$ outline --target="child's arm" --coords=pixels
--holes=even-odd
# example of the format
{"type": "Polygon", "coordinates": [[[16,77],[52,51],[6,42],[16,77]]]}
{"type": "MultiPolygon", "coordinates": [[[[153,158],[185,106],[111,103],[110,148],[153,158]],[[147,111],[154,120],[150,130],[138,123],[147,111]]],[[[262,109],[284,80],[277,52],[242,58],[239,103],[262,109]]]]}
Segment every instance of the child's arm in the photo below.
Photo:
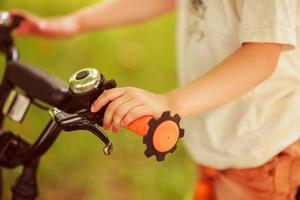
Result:
{"type": "Polygon", "coordinates": [[[174,90],[164,95],[155,94],[136,88],[118,88],[107,91],[100,96],[92,108],[94,112],[98,110],[106,104],[110,102],[104,117],[104,128],[110,128],[111,126],[113,131],[118,131],[121,125],[126,126],[133,121],[141,116],[150,115],[157,117],[164,111],[169,110],[182,116],[189,116],[201,113],[234,100],[252,89],[270,76],[275,69],[283,46],[279,44],[263,43],[246,43],[234,53],[203,76],[180,88],[174,90]]]}
{"type": "Polygon", "coordinates": [[[192,82],[181,88],[179,88],[167,94],[171,102],[172,108],[183,116],[188,116],[207,111],[208,110],[227,103],[243,95],[268,78],[272,74],[276,67],[283,46],[279,44],[255,43],[246,43],[230,56],[202,77],[200,77],[192,82]]]}
{"type": "Polygon", "coordinates": [[[80,32],[84,31],[114,27],[131,24],[150,19],[168,12],[174,10],[175,6],[175,0],[110,0],[85,8],[69,15],[46,19],[39,18],[27,12],[15,10],[10,12],[14,15],[21,15],[25,17],[25,20],[17,31],[18,34],[23,35],[37,34],[39,35],[56,37],[69,36],[74,35],[80,32]]]}
{"type": "Polygon", "coordinates": [[[166,13],[175,9],[175,0],[119,0],[111,0],[97,5],[89,7],[78,12],[74,14],[74,16],[80,24],[81,30],[103,29],[104,28],[121,26],[135,23],[147,20],[152,18],[166,13]]]}

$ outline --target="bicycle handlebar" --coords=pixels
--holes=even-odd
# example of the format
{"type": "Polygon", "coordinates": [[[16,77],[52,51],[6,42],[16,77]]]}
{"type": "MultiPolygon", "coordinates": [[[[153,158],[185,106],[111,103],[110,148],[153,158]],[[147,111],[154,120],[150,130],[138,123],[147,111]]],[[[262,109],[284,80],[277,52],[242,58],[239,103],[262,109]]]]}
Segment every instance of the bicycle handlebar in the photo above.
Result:
{"type": "MultiPolygon", "coordinates": [[[[67,131],[82,130],[89,130],[100,138],[107,146],[111,145],[109,139],[102,130],[96,127],[96,124],[102,126],[105,111],[106,107],[102,108],[98,113],[94,114],[89,112],[90,107],[97,98],[102,94],[104,90],[110,89],[117,86],[114,80],[106,81],[103,75],[99,73],[96,69],[89,68],[81,70],[72,75],[69,81],[69,89],[56,79],[39,69],[16,61],[9,61],[5,73],[5,79],[13,85],[21,88],[30,99],[36,99],[41,100],[51,106],[56,107],[64,112],[63,117],[54,117],[62,129],[67,131]],[[79,117],[83,117],[73,121],[65,121],[66,118],[79,117]],[[85,110],[85,112],[80,111],[85,110]]],[[[180,117],[177,115],[171,116],[170,112],[164,112],[160,118],[156,119],[146,116],[136,120],[124,128],[126,128],[143,137],[143,141],[146,145],[145,155],[148,157],[154,155],[158,161],[164,160],[166,154],[175,150],[177,142],[184,134],[184,130],[179,127],[180,117]]],[[[21,22],[22,18],[16,18],[11,22],[1,20],[1,11],[0,13],[0,29],[5,32],[1,36],[9,39],[11,44],[5,48],[9,48],[14,47],[10,32],[21,22]]],[[[40,139],[33,145],[37,149],[48,149],[51,144],[40,139]]],[[[52,132],[45,134],[51,138],[52,132]]],[[[107,149],[105,152],[109,152],[107,149]]]]}
{"type": "MultiPolygon", "coordinates": [[[[97,129],[92,127],[96,124],[102,126],[103,119],[106,108],[105,107],[95,114],[88,112],[93,102],[102,94],[104,90],[116,87],[115,80],[106,81],[103,75],[99,73],[96,69],[88,68],[81,70],[72,75],[69,81],[69,89],[56,79],[50,76],[46,73],[34,67],[17,62],[9,62],[5,75],[6,79],[23,90],[32,99],[36,99],[40,100],[67,113],[61,118],[63,122],[66,118],[77,117],[84,117],[74,123],[74,121],[68,125],[60,123],[62,129],[66,131],[83,130],[89,130],[100,138],[106,144],[104,152],[110,152],[108,146],[110,145],[110,141],[103,131],[97,129]],[[86,109],[86,112],[79,112],[86,109]],[[69,113],[74,115],[66,115],[69,113]]],[[[129,124],[126,128],[143,137],[143,141],[147,147],[145,154],[148,157],[155,155],[158,161],[164,160],[165,155],[170,152],[172,153],[176,148],[176,144],[179,138],[183,137],[183,129],[179,128],[180,117],[176,115],[172,117],[169,112],[165,112],[158,120],[148,116],[143,117],[129,124]]],[[[35,144],[37,149],[44,148],[39,146],[47,145],[49,149],[49,143],[45,144],[43,141],[35,144]]],[[[47,131],[47,135],[52,133],[47,131]]]]}
{"type": "Polygon", "coordinates": [[[67,101],[66,100],[69,96],[69,89],[62,82],[46,73],[38,68],[24,63],[13,61],[9,61],[7,64],[7,68],[5,74],[5,78],[16,86],[22,89],[29,97],[38,99],[52,106],[57,107],[61,107],[62,103],[67,101]]]}

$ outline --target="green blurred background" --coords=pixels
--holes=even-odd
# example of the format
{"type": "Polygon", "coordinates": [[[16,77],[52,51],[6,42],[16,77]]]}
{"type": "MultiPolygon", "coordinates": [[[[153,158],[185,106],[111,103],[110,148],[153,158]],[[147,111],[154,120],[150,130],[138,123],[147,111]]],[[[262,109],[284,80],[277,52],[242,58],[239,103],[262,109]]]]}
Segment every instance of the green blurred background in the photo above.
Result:
{"type": "MultiPolygon", "coordinates": [[[[154,158],[147,159],[143,154],[145,147],[139,137],[127,131],[123,130],[117,134],[109,133],[114,145],[114,153],[109,157],[104,156],[102,152],[103,145],[91,134],[84,132],[63,133],[54,145],[42,159],[39,172],[40,194],[39,200],[63,200],[67,199],[74,200],[159,200],[190,200],[196,175],[193,163],[181,143],[175,154],[168,156],[165,162],[157,163],[154,158]]],[[[165,92],[177,86],[176,76],[175,41],[175,13],[140,25],[106,31],[86,33],[73,38],[56,40],[36,37],[28,37],[16,38],[16,43],[20,50],[22,60],[37,66],[66,82],[70,75],[79,69],[86,67],[95,67],[108,78],[113,78],[117,80],[119,86],[137,86],[155,92],[165,92]]],[[[65,14],[98,2],[97,0],[72,0],[67,1],[57,0],[0,0],[0,10],[8,10],[14,8],[24,9],[44,17],[48,17],[65,14]]],[[[32,106],[24,123],[19,125],[6,120],[6,125],[30,141],[34,140],[42,130],[49,118],[48,113],[39,110],[32,106]]],[[[4,170],[5,186],[4,190],[5,194],[4,200],[10,200],[10,188],[21,169],[16,169],[12,171],[4,170]]],[[[4,66],[4,60],[1,56],[1,65],[4,66]]],[[[1,75],[3,72],[3,67],[1,67],[1,75]]]]}

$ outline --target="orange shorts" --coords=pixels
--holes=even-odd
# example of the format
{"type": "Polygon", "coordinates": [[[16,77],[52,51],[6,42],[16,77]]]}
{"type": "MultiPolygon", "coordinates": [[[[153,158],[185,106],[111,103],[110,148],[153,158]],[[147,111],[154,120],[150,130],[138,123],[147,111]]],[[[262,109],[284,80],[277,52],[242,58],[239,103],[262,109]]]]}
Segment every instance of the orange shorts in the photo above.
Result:
{"type": "Polygon", "coordinates": [[[300,191],[298,194],[298,189],[300,186],[300,140],[291,145],[274,157],[268,162],[262,166],[256,168],[240,169],[229,169],[218,171],[201,166],[199,166],[199,173],[201,177],[195,188],[194,200],[300,200],[300,191]]]}

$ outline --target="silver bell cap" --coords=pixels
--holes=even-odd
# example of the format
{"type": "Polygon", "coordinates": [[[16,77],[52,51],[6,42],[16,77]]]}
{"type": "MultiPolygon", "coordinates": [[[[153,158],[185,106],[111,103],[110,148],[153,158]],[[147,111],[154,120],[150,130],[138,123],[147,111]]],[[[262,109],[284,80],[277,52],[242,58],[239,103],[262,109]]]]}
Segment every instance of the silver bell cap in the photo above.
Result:
{"type": "Polygon", "coordinates": [[[76,94],[80,94],[83,93],[88,92],[98,87],[101,82],[101,78],[102,79],[100,74],[97,69],[91,68],[85,68],[78,71],[71,76],[69,80],[69,87],[72,92],[76,94]]]}

